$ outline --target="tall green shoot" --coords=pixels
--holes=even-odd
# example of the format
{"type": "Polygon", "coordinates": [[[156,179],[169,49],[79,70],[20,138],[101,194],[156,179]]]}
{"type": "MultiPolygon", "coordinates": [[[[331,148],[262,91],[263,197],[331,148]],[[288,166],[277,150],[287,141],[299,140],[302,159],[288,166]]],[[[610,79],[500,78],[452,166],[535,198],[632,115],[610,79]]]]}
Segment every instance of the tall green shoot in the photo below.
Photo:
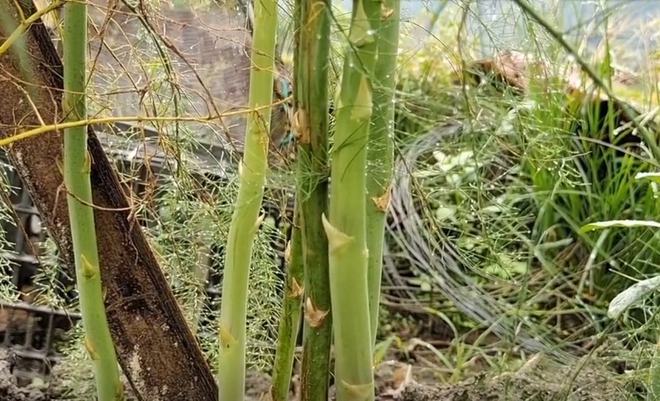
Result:
{"type": "Polygon", "coordinates": [[[367,151],[367,163],[369,167],[367,173],[367,246],[369,250],[368,271],[370,319],[372,340],[372,344],[375,344],[378,325],[381,287],[384,229],[387,209],[389,205],[389,197],[393,171],[394,101],[399,35],[400,0],[383,0],[381,14],[381,26],[378,38],[378,51],[374,77],[373,104],[374,108],[369,131],[369,141],[367,151]]]}
{"type": "Polygon", "coordinates": [[[305,401],[326,401],[328,397],[330,350],[332,338],[332,325],[329,274],[328,243],[322,223],[322,215],[327,213],[328,197],[328,78],[330,39],[330,0],[298,0],[296,4],[296,40],[295,63],[296,84],[295,97],[296,109],[294,125],[298,135],[297,195],[301,212],[301,227],[303,242],[305,300],[304,304],[305,318],[301,381],[301,398],[305,401]]]}
{"type": "Polygon", "coordinates": [[[272,378],[271,401],[287,401],[289,397],[289,392],[292,374],[296,343],[299,333],[303,294],[303,283],[302,236],[299,224],[299,213],[296,209],[292,231],[292,238],[287,248],[285,256],[286,272],[286,285],[283,292],[283,311],[279,325],[277,345],[272,378]]]}
{"type": "Polygon", "coordinates": [[[273,92],[274,62],[277,22],[277,0],[259,0],[254,2],[254,16],[253,45],[251,53],[252,65],[250,75],[249,106],[252,111],[248,114],[243,158],[239,167],[240,182],[228,238],[224,272],[219,329],[220,344],[218,377],[220,401],[240,401],[244,399],[245,381],[247,288],[254,238],[262,220],[259,215],[264,192],[264,188],[268,164],[268,155],[271,108],[273,92]]]}
{"type": "MultiPolygon", "coordinates": [[[[85,333],[85,346],[93,362],[96,382],[98,399],[102,401],[123,400],[123,389],[119,377],[119,373],[115,351],[106,317],[97,246],[90,175],[92,162],[87,149],[87,127],[83,126],[64,129],[64,138],[63,170],[76,269],[76,275],[83,325],[85,333]]],[[[87,119],[86,94],[87,6],[85,2],[69,1],[64,6],[63,57],[64,61],[64,92],[62,101],[63,111],[67,121],[79,121],[87,119]]]]}
{"type": "Polygon", "coordinates": [[[340,89],[338,98],[334,141],[332,152],[329,216],[323,221],[329,245],[330,281],[335,347],[335,372],[338,401],[366,401],[374,399],[374,387],[372,367],[372,349],[367,266],[368,252],[367,248],[366,177],[366,153],[373,98],[373,78],[377,47],[377,36],[381,14],[381,2],[372,0],[354,0],[353,7],[340,89]]]}

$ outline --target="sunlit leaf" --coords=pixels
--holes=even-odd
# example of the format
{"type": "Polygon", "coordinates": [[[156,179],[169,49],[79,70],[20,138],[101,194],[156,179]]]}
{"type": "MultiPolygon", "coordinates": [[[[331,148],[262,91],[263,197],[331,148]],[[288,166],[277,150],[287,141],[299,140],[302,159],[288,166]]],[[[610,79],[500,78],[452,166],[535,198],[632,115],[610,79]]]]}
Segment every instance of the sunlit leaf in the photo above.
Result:
{"type": "Polygon", "coordinates": [[[454,207],[441,207],[436,210],[436,217],[438,221],[442,221],[446,220],[451,219],[455,216],[456,212],[456,208],[454,207]]]}
{"type": "Polygon", "coordinates": [[[608,310],[608,316],[613,319],[617,319],[625,310],[652,292],[658,290],[660,287],[660,275],[652,278],[641,281],[635,284],[617,295],[610,303],[608,310]]]}
{"type": "Polygon", "coordinates": [[[581,228],[581,232],[587,232],[604,229],[616,227],[635,228],[645,227],[656,228],[660,228],[660,222],[648,220],[611,220],[609,221],[605,221],[592,223],[585,225],[581,228]]]}
{"type": "Polygon", "coordinates": [[[655,182],[660,183],[660,172],[642,172],[636,174],[635,177],[636,180],[649,180],[655,182]]]}

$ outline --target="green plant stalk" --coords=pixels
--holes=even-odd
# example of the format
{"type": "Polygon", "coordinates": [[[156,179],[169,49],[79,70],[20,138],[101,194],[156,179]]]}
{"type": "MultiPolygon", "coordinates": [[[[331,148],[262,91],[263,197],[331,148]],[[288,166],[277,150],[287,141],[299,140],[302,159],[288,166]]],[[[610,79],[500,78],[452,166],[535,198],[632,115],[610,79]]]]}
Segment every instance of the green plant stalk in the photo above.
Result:
{"type": "Polygon", "coordinates": [[[283,310],[278,332],[278,340],[273,370],[271,394],[272,401],[288,401],[296,343],[299,331],[303,294],[303,271],[302,248],[302,237],[299,225],[299,213],[296,209],[291,242],[285,256],[287,269],[286,286],[283,296],[283,310]]]}
{"type": "MultiPolygon", "coordinates": [[[[99,401],[123,400],[123,391],[115,351],[106,317],[95,230],[91,184],[90,180],[91,160],[87,151],[87,126],[64,129],[63,173],[65,186],[67,190],[67,201],[76,269],[76,274],[80,306],[85,334],[85,346],[93,362],[99,401]]],[[[86,2],[72,2],[65,3],[64,10],[63,53],[64,61],[64,92],[62,104],[67,120],[84,120],[87,116],[85,89],[86,85],[87,15],[86,2]]]]}
{"type": "Polygon", "coordinates": [[[303,241],[305,304],[304,334],[301,376],[301,400],[306,401],[326,401],[328,397],[328,386],[330,366],[330,348],[332,340],[332,325],[329,274],[328,244],[322,222],[322,214],[327,213],[328,195],[328,78],[330,39],[330,2],[326,0],[297,0],[296,11],[295,83],[294,100],[296,109],[294,126],[298,136],[297,194],[301,212],[301,229],[303,241]]]}
{"type": "Polygon", "coordinates": [[[62,6],[63,2],[60,0],[55,0],[43,9],[36,12],[23,20],[13,31],[0,46],[0,56],[7,52],[10,47],[19,41],[22,35],[28,30],[31,25],[47,14],[62,6]]]}
{"type": "Polygon", "coordinates": [[[389,204],[389,197],[393,171],[394,102],[399,34],[400,0],[383,0],[381,25],[378,41],[378,51],[375,69],[375,81],[373,97],[373,112],[369,134],[369,141],[367,149],[367,163],[369,167],[367,173],[367,246],[369,250],[368,271],[370,319],[372,344],[375,344],[379,320],[383,249],[386,215],[389,204]]]}
{"type": "Polygon", "coordinates": [[[245,379],[246,327],[246,317],[248,278],[254,239],[261,222],[259,213],[263,197],[265,181],[267,171],[271,108],[273,93],[275,42],[277,23],[277,0],[259,0],[254,3],[255,20],[251,56],[252,65],[250,75],[249,106],[252,111],[248,114],[243,158],[239,167],[240,185],[230,227],[224,271],[219,329],[220,345],[218,378],[219,382],[219,401],[240,401],[244,399],[245,379]]]}
{"type": "Polygon", "coordinates": [[[660,399],[660,336],[658,336],[657,343],[655,347],[655,351],[651,361],[651,364],[649,374],[649,394],[648,401],[656,400],[660,399]]]}
{"type": "Polygon", "coordinates": [[[368,296],[367,265],[368,253],[366,239],[366,152],[372,108],[372,83],[377,47],[377,33],[379,29],[381,2],[373,0],[354,0],[350,30],[348,36],[349,46],[345,54],[342,79],[336,110],[335,137],[332,152],[329,216],[323,221],[329,244],[330,280],[335,347],[335,374],[338,401],[368,401],[374,399],[370,313],[368,296]]]}

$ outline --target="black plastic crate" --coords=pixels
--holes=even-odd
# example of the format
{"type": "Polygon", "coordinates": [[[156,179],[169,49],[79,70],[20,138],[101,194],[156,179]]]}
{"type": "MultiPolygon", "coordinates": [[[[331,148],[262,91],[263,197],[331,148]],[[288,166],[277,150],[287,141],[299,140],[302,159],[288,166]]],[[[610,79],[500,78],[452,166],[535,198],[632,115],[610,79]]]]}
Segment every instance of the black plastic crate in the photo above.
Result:
{"type": "MultiPolygon", "coordinates": [[[[9,262],[0,272],[9,278],[19,293],[19,301],[15,303],[0,303],[0,347],[8,349],[13,373],[19,380],[27,382],[38,376],[48,376],[51,367],[58,359],[54,345],[57,340],[64,339],[65,334],[79,318],[77,314],[34,304],[34,278],[40,268],[40,259],[46,234],[39,215],[27,191],[13,168],[6,161],[3,154],[2,161],[3,171],[12,190],[5,197],[5,202],[11,202],[10,218],[3,220],[2,226],[5,236],[3,255],[9,262]]],[[[66,275],[58,279],[66,286],[66,275]]]]}

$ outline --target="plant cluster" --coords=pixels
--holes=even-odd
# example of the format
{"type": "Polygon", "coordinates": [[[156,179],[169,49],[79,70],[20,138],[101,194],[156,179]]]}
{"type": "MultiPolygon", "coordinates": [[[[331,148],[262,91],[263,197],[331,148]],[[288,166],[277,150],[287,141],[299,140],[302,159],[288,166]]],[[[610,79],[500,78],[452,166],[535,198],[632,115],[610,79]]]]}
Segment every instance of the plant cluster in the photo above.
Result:
{"type": "MultiPolygon", "coordinates": [[[[296,0],[292,10],[274,0],[264,0],[247,7],[253,32],[245,129],[237,172],[213,157],[203,167],[192,155],[225,129],[201,120],[189,125],[179,119],[200,106],[177,85],[167,40],[158,36],[149,18],[159,7],[150,3],[148,12],[125,6],[144,18],[140,38],[151,46],[143,55],[148,84],[140,105],[148,116],[174,115],[171,121],[153,121],[166,162],[162,172],[150,170],[148,150],[123,179],[145,175],[133,211],[146,230],[188,324],[217,370],[220,401],[244,399],[246,372],[257,370],[272,373],[271,399],[288,400],[299,360],[299,394],[303,400],[327,400],[332,385],[339,401],[374,400],[374,364],[395,352],[432,367],[435,379],[454,383],[483,371],[499,373],[528,368],[533,354],[544,353],[565,366],[578,367],[602,361],[611,368],[598,371],[637,398],[656,398],[659,391],[657,294],[658,238],[658,181],[655,70],[648,67],[646,84],[632,84],[616,63],[628,60],[611,31],[618,21],[610,8],[604,7],[574,37],[557,31],[529,1],[512,1],[511,30],[524,37],[519,47],[527,52],[515,79],[506,76],[512,69],[497,68],[498,59],[477,57],[477,53],[503,39],[480,29],[483,7],[467,1],[434,8],[424,29],[427,35],[417,51],[399,52],[399,1],[356,0],[349,18],[325,0],[296,0]],[[290,127],[295,135],[296,155],[272,170],[272,131],[278,124],[276,108],[285,101],[292,106],[290,127]],[[290,64],[293,92],[273,96],[281,66],[278,50],[290,64]],[[596,36],[602,39],[597,50],[576,41],[596,36]]],[[[88,359],[73,351],[59,369],[72,387],[91,378],[74,375],[101,361],[87,322],[98,316],[102,292],[86,296],[84,278],[94,278],[83,258],[77,261],[82,325],[70,347],[87,348],[88,359]],[[89,304],[93,297],[98,306],[92,318],[89,304]]],[[[71,398],[99,390],[99,399],[117,399],[118,372],[94,370],[99,386],[69,394],[71,398]]],[[[59,306],[64,289],[55,289],[57,269],[45,269],[37,279],[44,301],[59,306]]],[[[412,25],[402,25],[402,45],[414,48],[419,34],[412,25]]],[[[68,194],[70,204],[93,210],[88,194],[68,194]]],[[[76,156],[84,168],[84,126],[79,126],[76,156]]],[[[65,73],[85,71],[85,61],[66,59],[65,73]]],[[[79,83],[66,93],[104,99],[79,83]]],[[[108,70],[99,76],[114,91],[122,88],[108,70]]],[[[66,56],[78,42],[74,36],[62,37],[66,56]]],[[[89,108],[102,113],[114,106],[95,100],[89,108]]],[[[90,232],[90,223],[71,221],[73,226],[90,232]]],[[[87,119],[81,108],[69,120],[87,119]]],[[[130,134],[146,144],[143,131],[130,134]]]]}

